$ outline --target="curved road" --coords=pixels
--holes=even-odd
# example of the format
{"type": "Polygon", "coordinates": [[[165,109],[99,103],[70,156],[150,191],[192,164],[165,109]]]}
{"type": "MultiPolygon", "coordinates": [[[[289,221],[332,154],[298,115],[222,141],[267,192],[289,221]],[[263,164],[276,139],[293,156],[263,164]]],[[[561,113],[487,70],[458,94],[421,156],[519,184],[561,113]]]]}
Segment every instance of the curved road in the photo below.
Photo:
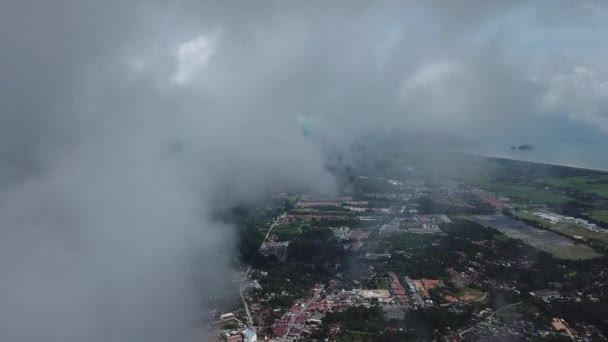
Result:
{"type": "MultiPolygon", "coordinates": [[[[250,272],[252,267],[250,264],[245,273],[242,280],[239,290],[240,296],[242,300],[247,316],[249,326],[253,326],[253,322],[249,308],[244,296],[243,292],[245,283],[250,272]]],[[[284,217],[285,214],[278,216],[270,227],[260,247],[261,248],[264,244],[268,238],[273,228],[277,225],[279,220],[284,217]]],[[[252,260],[252,262],[255,257],[255,253],[252,260]]]]}

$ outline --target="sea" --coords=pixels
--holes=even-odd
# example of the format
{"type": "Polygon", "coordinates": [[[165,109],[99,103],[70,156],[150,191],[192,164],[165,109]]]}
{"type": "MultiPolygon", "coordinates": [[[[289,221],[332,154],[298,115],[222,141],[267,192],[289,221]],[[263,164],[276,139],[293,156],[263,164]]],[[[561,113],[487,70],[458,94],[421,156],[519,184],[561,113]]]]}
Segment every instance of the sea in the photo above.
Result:
{"type": "Polygon", "coordinates": [[[603,132],[596,128],[585,124],[556,122],[549,121],[540,129],[536,125],[500,134],[489,134],[480,138],[474,146],[466,148],[463,152],[487,156],[561,165],[598,170],[608,171],[608,132],[603,132]],[[511,149],[511,146],[519,146],[526,144],[532,145],[535,149],[527,150],[511,149]]]}

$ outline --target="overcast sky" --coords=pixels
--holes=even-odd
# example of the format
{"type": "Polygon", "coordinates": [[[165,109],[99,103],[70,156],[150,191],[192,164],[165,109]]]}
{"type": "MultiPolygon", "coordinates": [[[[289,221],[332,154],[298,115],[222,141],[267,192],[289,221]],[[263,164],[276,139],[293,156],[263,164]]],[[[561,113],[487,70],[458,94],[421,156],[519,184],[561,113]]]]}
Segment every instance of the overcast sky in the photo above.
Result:
{"type": "Polygon", "coordinates": [[[231,251],[235,244],[232,228],[210,219],[212,211],[246,201],[253,201],[279,189],[331,192],[336,182],[325,169],[328,146],[346,146],[364,136],[397,132],[405,135],[423,132],[481,140],[513,132],[524,141],[539,132],[558,141],[573,128],[604,141],[608,131],[608,7],[604,1],[564,0],[530,1],[231,1],[5,0],[0,3],[0,277],[0,341],[185,341],[200,333],[196,328],[201,290],[192,288],[192,277],[212,279],[207,290],[231,280],[226,260],[217,257],[217,251],[231,251]]]}

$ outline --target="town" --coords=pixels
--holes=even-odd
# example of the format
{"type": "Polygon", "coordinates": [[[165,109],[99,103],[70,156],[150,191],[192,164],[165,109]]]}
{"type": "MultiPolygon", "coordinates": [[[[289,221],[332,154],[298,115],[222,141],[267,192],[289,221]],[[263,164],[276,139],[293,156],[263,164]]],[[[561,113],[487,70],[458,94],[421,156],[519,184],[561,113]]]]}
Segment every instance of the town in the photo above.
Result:
{"type": "Polygon", "coordinates": [[[431,181],[411,171],[416,167],[409,166],[391,174],[363,172],[355,175],[342,195],[330,197],[305,194],[278,193],[255,215],[257,222],[242,228],[246,238],[242,242],[243,272],[235,280],[242,300],[210,313],[213,317],[212,336],[217,341],[392,341],[417,340],[460,341],[522,340],[545,341],[604,341],[608,335],[608,276],[605,253],[608,243],[608,224],[598,220],[589,220],[511,191],[496,191],[498,187],[456,177],[431,181]]]}

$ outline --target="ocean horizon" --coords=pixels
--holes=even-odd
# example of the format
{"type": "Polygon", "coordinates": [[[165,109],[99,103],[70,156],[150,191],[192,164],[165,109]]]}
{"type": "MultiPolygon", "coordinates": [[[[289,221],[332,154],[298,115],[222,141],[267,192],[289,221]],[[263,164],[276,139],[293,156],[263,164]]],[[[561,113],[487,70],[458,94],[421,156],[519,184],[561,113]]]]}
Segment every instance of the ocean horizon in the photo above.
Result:
{"type": "Polygon", "coordinates": [[[548,121],[542,131],[538,129],[539,125],[532,125],[527,128],[522,128],[515,132],[494,136],[487,135],[478,140],[476,144],[465,149],[461,152],[476,154],[491,157],[495,157],[542,163],[608,171],[608,135],[587,125],[570,123],[566,125],[561,122],[548,121]],[[525,144],[531,145],[535,148],[529,150],[510,149],[512,146],[518,147],[525,144]]]}

